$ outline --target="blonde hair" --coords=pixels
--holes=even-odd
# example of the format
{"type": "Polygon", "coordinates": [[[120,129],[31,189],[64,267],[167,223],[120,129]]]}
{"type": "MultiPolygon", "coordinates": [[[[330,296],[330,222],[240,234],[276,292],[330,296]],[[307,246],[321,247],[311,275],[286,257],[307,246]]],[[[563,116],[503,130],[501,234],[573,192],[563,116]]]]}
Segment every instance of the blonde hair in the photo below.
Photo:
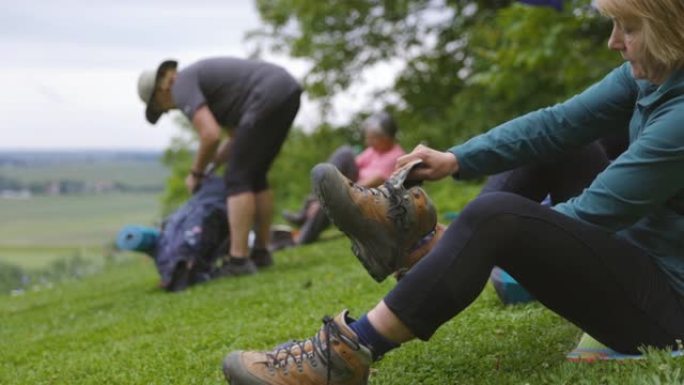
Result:
{"type": "Polygon", "coordinates": [[[660,75],[677,69],[684,68],[684,1],[680,0],[596,0],[595,3],[600,12],[621,22],[637,22],[641,29],[643,41],[642,47],[645,58],[645,70],[650,75],[660,75]]]}

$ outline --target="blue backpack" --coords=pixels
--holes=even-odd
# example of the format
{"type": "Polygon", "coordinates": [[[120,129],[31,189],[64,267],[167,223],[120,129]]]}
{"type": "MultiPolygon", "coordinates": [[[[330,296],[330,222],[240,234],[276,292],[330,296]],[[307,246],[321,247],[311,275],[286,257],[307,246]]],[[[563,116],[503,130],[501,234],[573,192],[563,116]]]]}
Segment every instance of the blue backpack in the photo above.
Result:
{"type": "Polygon", "coordinates": [[[161,278],[161,286],[168,291],[180,291],[191,285],[211,279],[217,269],[217,263],[229,250],[229,227],[227,222],[226,193],[223,181],[215,176],[207,176],[203,182],[197,192],[183,205],[164,220],[156,246],[151,254],[155,261],[156,266],[161,278]]]}

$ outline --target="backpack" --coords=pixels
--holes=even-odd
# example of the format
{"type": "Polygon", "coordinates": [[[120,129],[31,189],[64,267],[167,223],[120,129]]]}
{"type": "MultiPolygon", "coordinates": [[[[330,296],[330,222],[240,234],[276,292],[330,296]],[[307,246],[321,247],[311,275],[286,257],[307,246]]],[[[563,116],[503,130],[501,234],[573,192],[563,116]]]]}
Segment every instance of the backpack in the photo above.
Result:
{"type": "Polygon", "coordinates": [[[163,221],[160,234],[155,248],[152,253],[161,281],[160,286],[168,291],[180,291],[191,285],[211,279],[216,269],[217,262],[229,250],[229,228],[227,220],[226,193],[223,181],[214,175],[205,178],[198,190],[188,201],[163,221]]]}

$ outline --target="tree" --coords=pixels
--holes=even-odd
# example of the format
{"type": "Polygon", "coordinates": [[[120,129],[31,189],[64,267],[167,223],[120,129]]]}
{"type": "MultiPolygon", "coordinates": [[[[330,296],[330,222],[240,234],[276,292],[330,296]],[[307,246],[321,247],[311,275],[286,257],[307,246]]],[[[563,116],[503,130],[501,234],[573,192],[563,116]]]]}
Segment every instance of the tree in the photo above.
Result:
{"type": "Polygon", "coordinates": [[[484,130],[505,119],[564,99],[597,80],[619,61],[604,46],[609,32],[608,23],[589,7],[589,0],[568,1],[563,12],[547,7],[533,7],[506,0],[336,0],[323,2],[315,0],[255,0],[265,26],[251,35],[263,50],[265,46],[311,62],[312,66],[304,81],[308,95],[326,101],[351,85],[359,73],[379,62],[398,58],[405,63],[394,85],[377,96],[394,93],[400,101],[394,105],[404,128],[403,142],[412,145],[422,141],[443,145],[484,130]]]}
{"type": "MultiPolygon", "coordinates": [[[[308,60],[312,67],[303,82],[308,96],[322,101],[325,109],[331,99],[357,81],[360,73],[376,64],[392,60],[402,63],[402,68],[393,85],[377,93],[376,98],[384,102],[400,123],[400,141],[407,150],[421,142],[443,149],[515,116],[562,100],[578,92],[601,77],[619,63],[619,57],[605,48],[610,23],[589,7],[590,0],[567,0],[562,13],[550,7],[527,6],[508,0],[255,0],[264,26],[248,35],[256,44],[255,56],[267,49],[308,60]]],[[[324,123],[313,136],[298,133],[289,137],[270,175],[276,190],[276,202],[291,201],[306,191],[306,172],[315,162],[324,160],[334,146],[348,140],[360,142],[353,129],[364,115],[373,111],[363,111],[339,132],[324,123]],[[299,170],[300,186],[292,183],[293,170],[299,170]]],[[[193,140],[176,141],[167,154],[167,164],[177,164],[166,194],[167,207],[183,200],[185,196],[183,181],[190,163],[188,147],[193,140]]]]}
{"type": "Polygon", "coordinates": [[[184,116],[176,115],[174,120],[179,129],[179,133],[173,137],[170,146],[165,150],[162,158],[162,162],[170,171],[161,200],[162,206],[162,215],[166,215],[170,213],[178,207],[189,198],[189,194],[185,185],[185,179],[189,172],[197,143],[197,135],[190,123],[184,116]]]}

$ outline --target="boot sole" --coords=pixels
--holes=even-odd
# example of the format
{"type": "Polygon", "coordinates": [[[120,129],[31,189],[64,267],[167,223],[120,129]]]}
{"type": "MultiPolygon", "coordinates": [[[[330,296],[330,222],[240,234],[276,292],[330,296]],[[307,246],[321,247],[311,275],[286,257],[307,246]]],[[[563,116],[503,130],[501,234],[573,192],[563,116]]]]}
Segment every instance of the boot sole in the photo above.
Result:
{"type": "Polygon", "coordinates": [[[230,354],[224,358],[222,368],[223,373],[225,378],[229,384],[234,385],[238,385],[231,382],[231,377],[229,371],[229,361],[231,360],[232,356],[235,353],[230,354]]]}
{"type": "Polygon", "coordinates": [[[340,179],[339,172],[332,164],[319,164],[312,169],[311,173],[313,189],[328,218],[352,241],[352,251],[374,280],[381,283],[394,269],[389,263],[391,258],[386,262],[374,256],[383,254],[398,255],[398,250],[391,245],[374,242],[362,242],[355,234],[356,232],[366,230],[371,232],[364,234],[364,239],[383,239],[386,235],[368,228],[362,229],[353,221],[349,221],[337,213],[342,213],[347,217],[351,216],[356,210],[356,215],[362,215],[354,205],[343,205],[335,207],[331,202],[343,202],[348,199],[347,186],[340,186],[340,179]]]}
{"type": "Polygon", "coordinates": [[[222,370],[225,378],[230,385],[265,385],[265,383],[257,380],[246,371],[241,368],[239,364],[241,351],[236,351],[238,352],[233,352],[226,356],[223,361],[223,365],[222,370]],[[238,373],[236,377],[232,378],[230,374],[230,369],[233,365],[232,364],[235,360],[235,367],[243,373],[238,373]]]}

